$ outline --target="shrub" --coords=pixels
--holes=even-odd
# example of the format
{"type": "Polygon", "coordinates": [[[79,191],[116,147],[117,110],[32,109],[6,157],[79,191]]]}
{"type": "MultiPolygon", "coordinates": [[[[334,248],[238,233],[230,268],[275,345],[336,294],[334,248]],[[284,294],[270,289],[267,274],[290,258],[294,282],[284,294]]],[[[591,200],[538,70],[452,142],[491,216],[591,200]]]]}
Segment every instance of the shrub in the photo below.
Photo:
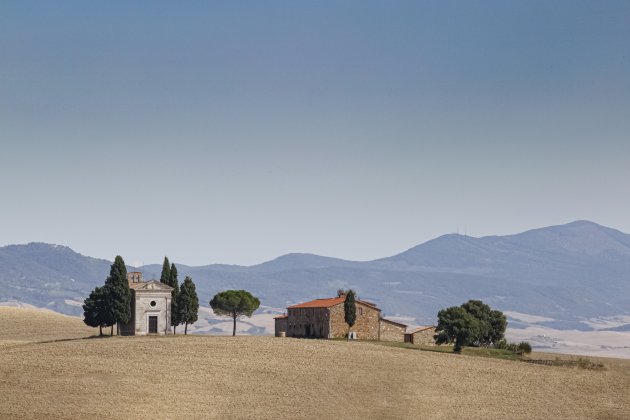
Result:
{"type": "Polygon", "coordinates": [[[500,339],[494,343],[494,348],[499,349],[506,349],[508,344],[506,340],[504,339],[500,339]]]}
{"type": "Polygon", "coordinates": [[[553,362],[553,366],[574,367],[590,370],[605,370],[606,368],[604,364],[596,362],[591,361],[590,359],[581,357],[576,360],[563,360],[557,357],[553,362]]]}
{"type": "Polygon", "coordinates": [[[518,353],[521,354],[529,354],[532,352],[532,348],[530,344],[527,342],[523,342],[525,341],[518,343],[518,353]]]}
{"type": "Polygon", "coordinates": [[[514,353],[518,353],[519,351],[518,345],[513,343],[510,343],[506,345],[505,349],[514,353]]]}

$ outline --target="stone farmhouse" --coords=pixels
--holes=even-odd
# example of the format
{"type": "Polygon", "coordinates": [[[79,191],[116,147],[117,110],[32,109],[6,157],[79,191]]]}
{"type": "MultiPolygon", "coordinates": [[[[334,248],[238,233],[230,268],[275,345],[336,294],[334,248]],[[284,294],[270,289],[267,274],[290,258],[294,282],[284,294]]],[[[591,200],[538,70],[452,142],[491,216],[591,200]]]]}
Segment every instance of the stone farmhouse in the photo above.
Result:
{"type": "Polygon", "coordinates": [[[132,318],[127,324],[121,325],[121,335],[146,335],[151,334],[164,335],[170,333],[171,325],[171,287],[158,281],[144,281],[140,272],[129,272],[127,278],[132,294],[131,311],[132,309],[132,318]]]}
{"type": "MultiPolygon", "coordinates": [[[[275,336],[280,336],[303,338],[345,338],[348,333],[348,326],[345,322],[344,315],[344,309],[345,295],[341,294],[334,298],[317,299],[288,307],[286,314],[275,317],[275,336]]],[[[407,325],[387,319],[381,317],[381,311],[375,304],[357,299],[355,303],[356,307],[356,321],[351,330],[353,338],[365,340],[376,340],[415,343],[413,334],[407,338],[408,329],[407,325]]],[[[425,335],[434,333],[435,327],[422,327],[422,331],[426,331],[425,335]]],[[[421,344],[429,344],[418,336],[416,340],[421,344]]],[[[432,335],[431,336],[431,344],[433,344],[432,335]]]]}

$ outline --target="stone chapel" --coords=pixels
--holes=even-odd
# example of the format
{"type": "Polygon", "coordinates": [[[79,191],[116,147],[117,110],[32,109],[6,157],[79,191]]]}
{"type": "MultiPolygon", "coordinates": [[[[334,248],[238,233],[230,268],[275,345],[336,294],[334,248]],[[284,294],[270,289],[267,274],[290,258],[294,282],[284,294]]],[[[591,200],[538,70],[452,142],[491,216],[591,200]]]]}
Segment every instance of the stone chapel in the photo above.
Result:
{"type": "Polygon", "coordinates": [[[169,334],[171,330],[171,293],[173,289],[167,285],[155,280],[148,281],[144,281],[141,272],[128,272],[127,278],[132,294],[131,310],[132,314],[132,318],[128,323],[121,326],[121,335],[146,335],[151,334],[162,335],[169,334]]]}

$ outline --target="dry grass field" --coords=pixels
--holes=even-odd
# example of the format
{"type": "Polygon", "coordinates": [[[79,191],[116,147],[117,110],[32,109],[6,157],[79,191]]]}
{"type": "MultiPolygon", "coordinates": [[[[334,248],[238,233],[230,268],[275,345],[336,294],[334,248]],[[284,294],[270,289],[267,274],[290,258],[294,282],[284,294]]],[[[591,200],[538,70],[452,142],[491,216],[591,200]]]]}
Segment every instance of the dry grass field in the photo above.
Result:
{"type": "Polygon", "coordinates": [[[432,418],[601,418],[630,418],[630,362],[620,360],[605,360],[606,370],[596,371],[583,369],[531,365],[519,362],[412,350],[360,342],[286,339],[267,337],[213,337],[207,336],[83,338],[95,333],[77,319],[25,309],[0,308],[0,362],[0,418],[232,418],[263,419],[270,418],[409,419],[432,418]]]}

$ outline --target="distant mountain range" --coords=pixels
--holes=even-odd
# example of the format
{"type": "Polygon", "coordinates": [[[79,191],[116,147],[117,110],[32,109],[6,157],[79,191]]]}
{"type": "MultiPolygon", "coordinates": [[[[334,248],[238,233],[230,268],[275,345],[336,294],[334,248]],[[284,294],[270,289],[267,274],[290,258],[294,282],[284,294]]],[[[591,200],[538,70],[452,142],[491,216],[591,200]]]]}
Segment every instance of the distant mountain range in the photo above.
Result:
{"type": "MultiPolygon", "coordinates": [[[[246,289],[259,296],[263,305],[284,309],[288,305],[319,297],[333,296],[338,288],[354,288],[361,298],[377,303],[385,315],[414,318],[416,324],[433,324],[439,309],[473,299],[480,299],[498,309],[552,318],[555,328],[578,329],[585,326],[581,320],[630,314],[630,235],[587,221],[577,221],[565,225],[548,227],[508,236],[492,236],[477,238],[453,234],[442,236],[390,257],[366,262],[358,262],[306,254],[288,254],[268,262],[253,266],[213,265],[194,267],[177,264],[181,281],[187,274],[195,280],[201,303],[206,305],[216,291],[231,288],[246,289]]],[[[33,243],[25,245],[13,245],[0,248],[0,301],[17,301],[76,315],[82,313],[80,303],[95,286],[102,284],[109,271],[110,262],[81,255],[64,246],[33,243]]],[[[160,278],[161,263],[138,268],[149,278],[160,278]]]]}

